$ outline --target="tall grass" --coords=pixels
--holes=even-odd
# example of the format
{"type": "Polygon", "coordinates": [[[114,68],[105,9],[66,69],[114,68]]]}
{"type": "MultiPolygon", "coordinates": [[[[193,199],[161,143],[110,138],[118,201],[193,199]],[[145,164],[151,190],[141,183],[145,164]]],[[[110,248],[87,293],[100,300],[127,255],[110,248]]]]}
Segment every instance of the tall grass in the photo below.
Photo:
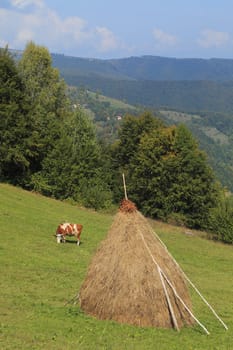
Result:
{"type": "Polygon", "coordinates": [[[109,321],[100,321],[84,314],[78,304],[74,304],[91,258],[100,242],[105,237],[114,216],[88,210],[57,201],[0,183],[0,216],[1,238],[0,250],[1,258],[1,349],[43,350],[108,349],[121,350],[180,349],[232,349],[233,309],[233,281],[232,277],[233,265],[233,247],[206,240],[196,235],[191,236],[184,233],[183,229],[154,222],[153,226],[168,248],[187,274],[214,307],[229,327],[229,331],[225,330],[196,294],[191,291],[194,312],[211,333],[208,337],[198,326],[182,329],[179,333],[173,330],[134,327],[109,321]],[[58,224],[63,221],[78,222],[84,225],[81,240],[81,244],[78,248],[72,239],[66,244],[57,245],[53,235],[58,224]]]}

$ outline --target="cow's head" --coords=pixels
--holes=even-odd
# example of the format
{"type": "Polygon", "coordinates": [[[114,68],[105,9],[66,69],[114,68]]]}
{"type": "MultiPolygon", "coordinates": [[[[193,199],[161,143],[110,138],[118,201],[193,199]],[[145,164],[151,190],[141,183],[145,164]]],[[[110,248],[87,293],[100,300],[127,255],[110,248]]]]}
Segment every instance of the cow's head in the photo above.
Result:
{"type": "Polygon", "coordinates": [[[56,234],[55,236],[57,240],[57,243],[63,243],[64,242],[64,238],[62,234],[56,234]]]}

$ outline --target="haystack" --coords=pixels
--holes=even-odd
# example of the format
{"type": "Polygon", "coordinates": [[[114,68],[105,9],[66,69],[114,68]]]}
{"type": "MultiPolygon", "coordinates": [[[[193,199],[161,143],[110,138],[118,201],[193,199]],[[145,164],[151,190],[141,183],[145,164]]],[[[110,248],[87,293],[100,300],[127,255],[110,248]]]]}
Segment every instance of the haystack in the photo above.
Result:
{"type": "Polygon", "coordinates": [[[145,327],[157,327],[170,328],[174,327],[178,329],[184,325],[193,325],[193,320],[187,310],[186,306],[191,310],[191,303],[186,283],[181,270],[172,258],[165,247],[154,233],[144,216],[139,212],[131,201],[123,200],[121,205],[106,238],[100,246],[92,260],[79,294],[81,308],[88,314],[103,320],[114,320],[121,323],[145,327]]]}

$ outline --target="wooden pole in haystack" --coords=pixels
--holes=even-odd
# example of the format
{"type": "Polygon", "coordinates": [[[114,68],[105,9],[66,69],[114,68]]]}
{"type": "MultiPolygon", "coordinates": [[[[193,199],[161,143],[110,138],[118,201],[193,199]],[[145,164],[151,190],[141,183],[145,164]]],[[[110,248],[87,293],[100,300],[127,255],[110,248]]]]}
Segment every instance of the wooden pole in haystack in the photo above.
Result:
{"type": "Polygon", "coordinates": [[[123,172],[122,176],[123,178],[123,182],[125,197],[125,199],[128,200],[127,192],[126,188],[125,177],[123,172]]]}

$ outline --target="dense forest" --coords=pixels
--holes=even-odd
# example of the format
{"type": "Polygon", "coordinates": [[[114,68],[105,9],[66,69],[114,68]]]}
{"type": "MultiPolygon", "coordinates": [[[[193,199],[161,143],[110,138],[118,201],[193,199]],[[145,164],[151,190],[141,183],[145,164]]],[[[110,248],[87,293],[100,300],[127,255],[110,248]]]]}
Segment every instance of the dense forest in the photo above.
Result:
{"type": "Polygon", "coordinates": [[[53,67],[51,56],[47,49],[31,42],[26,47],[18,62],[12,57],[7,48],[0,50],[0,128],[0,180],[62,200],[71,200],[82,205],[96,209],[106,208],[119,203],[123,196],[121,176],[124,171],[127,181],[128,194],[142,212],[149,217],[201,229],[205,229],[211,232],[212,237],[229,243],[233,243],[232,207],[207,160],[206,154],[200,149],[194,137],[185,125],[167,125],[157,116],[149,112],[141,112],[137,115],[129,114],[120,120],[117,117],[117,138],[105,143],[103,138],[98,138],[94,122],[90,115],[70,98],[70,90],[61,78],[58,70],[53,67]]]}
{"type": "Polygon", "coordinates": [[[116,59],[105,59],[83,58],[67,56],[59,54],[52,54],[53,62],[54,66],[58,68],[62,74],[72,72],[76,75],[85,75],[87,76],[93,74],[107,78],[112,78],[120,80],[141,80],[164,81],[199,81],[203,80],[208,81],[233,81],[233,59],[182,59],[153,56],[132,57],[116,59]]]}
{"type": "Polygon", "coordinates": [[[56,54],[52,55],[54,67],[58,68],[62,76],[69,85],[78,86],[84,86],[91,90],[99,90],[105,95],[123,100],[134,105],[138,104],[152,108],[158,108],[165,107],[190,112],[204,111],[226,113],[233,114],[233,59],[178,59],[152,56],[132,57],[121,59],[106,60],[72,57],[56,54]]]}
{"type": "Polygon", "coordinates": [[[129,80],[121,80],[105,78],[94,74],[87,76],[79,75],[77,76],[72,72],[66,72],[63,76],[67,84],[75,86],[83,86],[93,91],[100,91],[104,95],[122,100],[130,104],[146,106],[149,108],[169,108],[189,112],[207,111],[212,112],[227,113],[232,115],[233,111],[233,81],[224,82],[208,81],[163,81],[141,80],[137,81],[129,80]]]}
{"type": "MultiPolygon", "coordinates": [[[[61,75],[68,85],[76,86],[78,87],[83,86],[93,91],[98,90],[104,95],[126,101],[127,103],[144,106],[152,108],[160,108],[164,107],[189,112],[210,111],[208,112],[228,113],[232,115],[233,111],[233,59],[181,59],[151,56],[133,57],[118,59],[103,60],[99,59],[74,57],[57,54],[52,54],[52,63],[55,68],[58,68],[61,75]]],[[[13,51],[14,56],[18,59],[22,55],[22,51],[13,51]]]]}

